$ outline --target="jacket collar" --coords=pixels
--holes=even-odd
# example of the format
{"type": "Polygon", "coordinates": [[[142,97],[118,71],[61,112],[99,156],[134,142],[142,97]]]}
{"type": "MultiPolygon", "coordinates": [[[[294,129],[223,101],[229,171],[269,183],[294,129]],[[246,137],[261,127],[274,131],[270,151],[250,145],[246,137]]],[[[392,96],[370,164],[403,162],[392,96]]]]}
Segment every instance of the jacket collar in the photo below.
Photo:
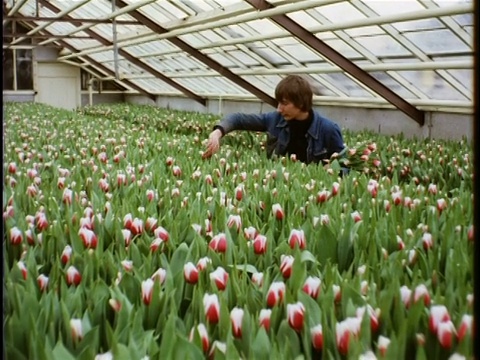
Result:
{"type": "MultiPolygon", "coordinates": [[[[321,118],[318,113],[312,110],[313,112],[313,118],[312,123],[308,131],[309,135],[316,140],[318,139],[322,121],[321,118]]],[[[288,124],[286,120],[282,117],[276,126],[276,127],[281,128],[286,128],[288,124]]]]}

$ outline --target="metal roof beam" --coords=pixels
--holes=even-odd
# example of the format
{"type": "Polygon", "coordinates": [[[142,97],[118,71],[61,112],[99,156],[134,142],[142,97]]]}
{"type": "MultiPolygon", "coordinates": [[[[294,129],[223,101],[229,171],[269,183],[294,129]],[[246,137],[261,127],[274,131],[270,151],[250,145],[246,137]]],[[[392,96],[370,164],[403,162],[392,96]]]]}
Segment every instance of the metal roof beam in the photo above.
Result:
{"type": "MultiPolygon", "coordinates": [[[[179,91],[183,93],[190,98],[200,103],[205,106],[206,104],[206,100],[198,95],[169,78],[157,70],[153,68],[149,65],[139,60],[134,56],[120,48],[118,53],[137,66],[154,75],[158,78],[179,91]]],[[[98,41],[105,46],[111,46],[113,43],[106,39],[94,31],[89,29],[87,29],[84,31],[94,39],[98,41]]],[[[54,12],[59,12],[60,10],[55,6],[49,2],[45,0],[38,0],[41,4],[49,9],[54,12]]],[[[67,19],[70,16],[66,15],[67,19]]],[[[79,51],[76,48],[75,51],[79,51]]]]}
{"type": "MultiPolygon", "coordinates": [[[[136,90],[140,93],[145,95],[151,99],[155,101],[156,97],[145,90],[141,87],[130,81],[126,79],[121,80],[114,80],[118,82],[122,85],[136,90]]],[[[99,69],[110,76],[114,77],[115,74],[114,71],[108,68],[102,64],[91,58],[87,56],[83,56],[84,59],[90,63],[94,67],[99,69]]],[[[63,47],[68,49],[73,52],[78,51],[75,47],[63,40],[58,40],[59,45],[63,46],[63,47]]],[[[45,30],[41,31],[48,35],[53,36],[54,35],[45,30]]]]}
{"type": "MultiPolygon", "coordinates": [[[[87,3],[90,0],[82,0],[77,2],[73,5],[73,6],[59,12],[57,17],[60,18],[66,15],[87,3]]],[[[32,35],[43,29],[44,29],[49,26],[53,23],[55,22],[55,18],[51,18],[53,19],[49,21],[37,26],[33,29],[29,31],[26,35],[32,35]]],[[[16,44],[26,39],[26,37],[21,37],[11,42],[12,45],[16,44]]]]}
{"type": "MultiPolygon", "coordinates": [[[[425,120],[425,116],[424,112],[419,110],[373,77],[318,38],[313,34],[285,15],[273,15],[270,19],[287,30],[298,39],[308,45],[329,60],[342,69],[351,76],[374,91],[400,110],[405,113],[423,127],[425,120]]],[[[261,11],[273,8],[273,5],[264,0],[245,0],[261,11]]]]}
{"type": "MultiPolygon", "coordinates": [[[[37,22],[41,21],[56,22],[68,22],[78,24],[90,23],[95,24],[110,24],[114,21],[110,19],[104,19],[82,18],[72,18],[68,19],[64,17],[52,18],[54,17],[30,16],[20,16],[16,15],[14,16],[6,16],[5,19],[8,20],[12,20],[28,22],[37,22]]],[[[137,21],[129,20],[115,20],[118,25],[141,25],[137,21]]]]}
{"type": "MultiPolygon", "coordinates": [[[[267,18],[270,16],[275,15],[288,13],[315,7],[339,2],[340,0],[307,0],[293,3],[280,7],[267,10],[263,12],[256,11],[235,17],[192,26],[185,28],[181,28],[174,30],[170,30],[166,33],[162,34],[154,34],[150,31],[123,38],[119,37],[118,42],[119,46],[125,47],[139,44],[178,36],[210,29],[222,27],[249,21],[267,18]]],[[[82,54],[105,51],[97,46],[82,50],[82,54]]]]}
{"type": "MultiPolygon", "coordinates": [[[[194,57],[228,79],[272,106],[277,107],[277,101],[273,98],[231,71],[216,61],[207,56],[177,37],[173,37],[168,39],[168,40],[181,49],[194,57]]],[[[138,11],[135,10],[130,12],[130,15],[153,31],[159,34],[169,33],[168,31],[138,11]]],[[[123,0],[115,0],[116,5],[121,8],[128,5],[123,0]]]]}

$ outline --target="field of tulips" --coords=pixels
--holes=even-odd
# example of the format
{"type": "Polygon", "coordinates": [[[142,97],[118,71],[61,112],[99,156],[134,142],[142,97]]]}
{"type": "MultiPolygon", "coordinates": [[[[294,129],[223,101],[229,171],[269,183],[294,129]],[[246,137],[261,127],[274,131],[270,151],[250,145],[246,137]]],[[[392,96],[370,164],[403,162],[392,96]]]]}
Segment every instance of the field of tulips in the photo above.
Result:
{"type": "Polygon", "coordinates": [[[467,359],[473,358],[473,148],[468,141],[419,140],[344,130],[344,139],[349,148],[346,157],[334,159],[327,166],[305,165],[292,158],[266,159],[264,134],[237,132],[224,137],[220,152],[208,160],[201,160],[206,139],[219,116],[124,104],[87,107],[71,112],[36,104],[5,103],[4,108],[4,176],[3,199],[4,241],[4,335],[6,359],[68,360],[73,359],[467,359]],[[341,163],[352,167],[349,175],[338,177],[341,163]]]}

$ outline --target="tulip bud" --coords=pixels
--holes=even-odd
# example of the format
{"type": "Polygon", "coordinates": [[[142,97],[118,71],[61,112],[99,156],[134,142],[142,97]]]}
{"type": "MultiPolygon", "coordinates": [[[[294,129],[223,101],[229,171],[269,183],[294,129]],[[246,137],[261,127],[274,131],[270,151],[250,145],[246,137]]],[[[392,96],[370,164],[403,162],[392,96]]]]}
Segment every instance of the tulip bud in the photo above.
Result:
{"type": "Polygon", "coordinates": [[[312,344],[315,350],[322,350],[323,348],[323,331],[322,326],[323,325],[319,324],[310,329],[312,344]]]}
{"type": "Polygon", "coordinates": [[[242,323],[244,314],[244,310],[241,308],[235,307],[231,310],[230,317],[232,325],[232,330],[233,336],[237,338],[241,338],[242,336],[242,323]]]}
{"type": "Polygon", "coordinates": [[[141,293],[144,304],[148,306],[151,302],[153,293],[154,281],[150,278],[149,278],[141,282],[141,293]]]}
{"type": "Polygon", "coordinates": [[[162,268],[159,268],[152,274],[151,279],[155,281],[158,281],[161,286],[165,281],[167,275],[166,270],[162,268]]]}
{"type": "Polygon", "coordinates": [[[272,307],[279,304],[283,301],[284,294],[286,289],[285,283],[281,282],[272,282],[267,293],[267,306],[271,308],[272,307]]]}
{"type": "Polygon", "coordinates": [[[382,357],[385,357],[388,347],[391,341],[390,339],[384,336],[380,335],[378,339],[377,345],[379,352],[382,357]]]}
{"type": "Polygon", "coordinates": [[[272,205],[272,210],[274,214],[276,219],[282,221],[284,217],[284,213],[283,209],[280,204],[277,203],[272,205]]]}
{"type": "Polygon", "coordinates": [[[209,247],[216,252],[225,253],[227,248],[227,241],[226,236],[224,233],[220,233],[215,236],[212,239],[209,243],[209,247]]]}
{"type": "Polygon", "coordinates": [[[74,341],[75,342],[82,340],[83,336],[83,331],[81,319],[71,319],[70,321],[70,325],[72,338],[74,341]]]}
{"type": "Polygon", "coordinates": [[[253,246],[255,254],[259,255],[265,253],[267,248],[267,237],[263,235],[259,234],[258,234],[253,241],[253,246]]]}
{"type": "Polygon", "coordinates": [[[320,291],[321,279],[317,277],[309,276],[304,283],[302,290],[313,298],[316,299],[318,296],[320,291]]]}
{"type": "Polygon", "coordinates": [[[263,326],[266,331],[268,332],[270,328],[270,321],[272,310],[270,309],[262,309],[259,314],[259,319],[258,317],[259,322],[259,326],[263,326]]]}
{"type": "Polygon", "coordinates": [[[281,258],[280,271],[281,271],[284,278],[288,278],[291,276],[292,266],[293,268],[294,257],[291,255],[286,255],[282,254],[280,260],[281,258]]]}
{"type": "Polygon", "coordinates": [[[264,276],[262,272],[255,272],[257,273],[253,273],[251,277],[252,282],[255,284],[259,287],[261,287],[263,284],[263,276],[264,276]]]}
{"type": "Polygon", "coordinates": [[[200,337],[202,344],[202,348],[205,353],[208,351],[209,347],[209,339],[208,332],[204,324],[200,322],[197,326],[192,328],[189,335],[189,341],[193,342],[194,338],[195,332],[196,331],[200,337]]]}
{"type": "Polygon", "coordinates": [[[218,323],[220,315],[220,306],[218,298],[219,297],[215,294],[211,294],[211,295],[206,293],[203,298],[203,302],[205,314],[207,322],[212,323],[218,323]]]}
{"type": "Polygon", "coordinates": [[[197,267],[191,262],[189,262],[184,265],[184,277],[187,283],[192,284],[196,284],[198,281],[199,273],[197,267]]]}
{"type": "Polygon", "coordinates": [[[229,276],[229,275],[225,270],[225,269],[221,267],[216,267],[218,268],[214,271],[210,273],[210,280],[215,282],[215,283],[219,291],[225,290],[229,276]]]}
{"type": "Polygon", "coordinates": [[[305,312],[305,308],[303,304],[300,302],[298,302],[294,304],[287,304],[287,315],[289,324],[292,328],[298,332],[298,331],[302,330],[303,326],[305,312]]]}
{"type": "Polygon", "coordinates": [[[306,240],[305,235],[303,230],[300,230],[292,229],[289,238],[288,243],[289,241],[290,248],[294,249],[296,245],[297,245],[299,249],[305,249],[306,245],[306,240]]]}
{"type": "Polygon", "coordinates": [[[78,285],[81,281],[81,275],[79,271],[72,265],[67,269],[66,280],[68,285],[78,285]]]}

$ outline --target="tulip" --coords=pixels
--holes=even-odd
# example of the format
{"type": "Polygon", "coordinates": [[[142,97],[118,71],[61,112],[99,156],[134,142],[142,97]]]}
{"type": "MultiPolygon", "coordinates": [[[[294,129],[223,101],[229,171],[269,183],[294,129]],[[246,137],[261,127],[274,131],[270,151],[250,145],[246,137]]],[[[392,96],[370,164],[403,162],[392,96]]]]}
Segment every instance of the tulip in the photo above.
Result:
{"type": "Polygon", "coordinates": [[[291,276],[292,266],[293,268],[294,257],[291,255],[286,255],[282,254],[281,257],[280,271],[281,271],[284,278],[288,278],[291,276]]]}
{"type": "Polygon", "coordinates": [[[403,201],[402,196],[402,192],[400,191],[396,191],[392,193],[392,199],[394,203],[394,205],[400,205],[403,201]]]}
{"type": "Polygon", "coordinates": [[[189,335],[189,340],[191,343],[194,339],[195,331],[197,332],[200,337],[202,344],[202,348],[204,352],[207,352],[209,348],[209,339],[208,332],[204,324],[200,323],[195,327],[192,328],[189,335]]]}
{"type": "Polygon", "coordinates": [[[12,245],[18,245],[22,243],[23,239],[23,235],[22,231],[17,228],[18,227],[14,227],[10,229],[10,241],[12,245]]]}
{"type": "Polygon", "coordinates": [[[37,278],[37,283],[39,287],[40,291],[44,291],[47,289],[49,281],[49,279],[46,275],[42,274],[40,274],[37,278]]]}
{"type": "Polygon", "coordinates": [[[151,302],[153,293],[154,281],[150,278],[149,278],[141,282],[141,293],[144,304],[148,306],[151,302]]]}
{"type": "Polygon", "coordinates": [[[106,193],[109,191],[109,184],[107,180],[108,179],[101,178],[98,183],[101,190],[106,193]]]}
{"type": "Polygon", "coordinates": [[[468,334],[472,334],[473,316],[468,314],[464,314],[462,317],[461,322],[458,328],[457,337],[459,342],[463,340],[467,335],[468,334]]]}
{"type": "Polygon", "coordinates": [[[335,284],[333,285],[332,286],[334,297],[334,301],[335,303],[339,303],[341,300],[342,295],[341,291],[341,287],[335,284]]]}
{"type": "Polygon", "coordinates": [[[467,237],[469,241],[474,241],[474,225],[470,225],[467,232],[467,237]]]}
{"type": "Polygon", "coordinates": [[[380,335],[378,339],[377,345],[379,352],[382,357],[385,357],[388,347],[391,341],[390,339],[384,336],[380,335]]]}
{"type": "Polygon", "coordinates": [[[220,315],[220,306],[218,298],[219,297],[215,294],[208,294],[206,293],[203,298],[203,302],[206,319],[209,323],[218,323],[220,315]]]}
{"type": "Polygon", "coordinates": [[[332,196],[333,196],[337,195],[339,191],[340,185],[338,182],[334,182],[332,185],[332,196]]]}
{"type": "Polygon", "coordinates": [[[437,208],[439,212],[440,213],[447,208],[447,203],[445,199],[443,198],[439,199],[437,199],[437,208]]]}
{"type": "Polygon", "coordinates": [[[65,265],[70,259],[73,252],[73,250],[71,246],[67,244],[62,252],[61,257],[61,262],[65,265]]]}
{"type": "Polygon", "coordinates": [[[27,239],[27,243],[30,245],[35,245],[35,240],[33,236],[33,232],[32,229],[27,229],[25,232],[25,238],[27,239]]]}
{"type": "Polygon", "coordinates": [[[130,230],[128,229],[123,229],[121,230],[125,246],[126,247],[128,247],[130,245],[132,238],[132,234],[130,230]]]}
{"type": "Polygon", "coordinates": [[[167,275],[166,270],[162,268],[159,268],[152,274],[151,279],[155,281],[158,281],[161,286],[165,281],[167,275]]]}
{"type": "Polygon", "coordinates": [[[368,311],[368,313],[370,321],[370,325],[372,332],[376,332],[378,329],[379,325],[379,321],[380,309],[375,310],[369,305],[357,308],[356,312],[356,316],[361,319],[362,319],[365,313],[365,311],[368,311]]]}
{"type": "Polygon", "coordinates": [[[138,218],[134,218],[132,222],[130,227],[130,231],[131,231],[133,236],[142,234],[144,229],[143,220],[142,220],[138,218]]]}
{"type": "Polygon", "coordinates": [[[122,173],[118,173],[117,176],[117,186],[127,185],[127,179],[126,174],[122,173]]]}
{"type": "Polygon", "coordinates": [[[304,305],[300,302],[298,302],[294,304],[287,304],[287,315],[289,324],[294,330],[299,331],[303,328],[304,317],[305,313],[305,309],[304,305]]]}
{"type": "Polygon", "coordinates": [[[272,205],[272,210],[274,214],[276,219],[279,220],[283,220],[284,216],[284,212],[280,204],[277,203],[272,205]]]}
{"type": "Polygon", "coordinates": [[[182,175],[182,171],[180,167],[176,165],[175,164],[172,168],[172,174],[176,177],[178,177],[182,175]]]}
{"type": "Polygon", "coordinates": [[[272,282],[267,293],[267,306],[271,308],[272,307],[281,303],[283,300],[286,288],[285,283],[283,282],[277,281],[279,282],[272,282]]]}
{"type": "Polygon", "coordinates": [[[132,225],[133,219],[132,215],[133,214],[129,213],[125,215],[123,219],[123,224],[125,229],[129,229],[130,230],[132,225]]]}
{"type": "Polygon", "coordinates": [[[122,307],[122,303],[119,300],[111,298],[110,300],[109,298],[109,304],[115,312],[119,312],[120,311],[122,307]]]}
{"type": "Polygon", "coordinates": [[[256,254],[263,254],[266,252],[267,246],[267,237],[263,235],[259,234],[258,234],[253,241],[253,246],[255,255],[256,254]]]}
{"type": "Polygon", "coordinates": [[[26,280],[28,272],[28,271],[24,262],[22,261],[18,261],[17,264],[17,266],[20,270],[22,274],[23,279],[26,280]]]}
{"type": "Polygon", "coordinates": [[[66,280],[68,285],[73,285],[71,284],[78,285],[81,281],[81,277],[82,279],[80,272],[72,265],[67,269],[66,280]]]}
{"type": "Polygon", "coordinates": [[[66,188],[63,193],[63,203],[67,204],[65,205],[70,205],[72,204],[73,196],[73,191],[70,189],[66,188]]]}
{"type": "Polygon", "coordinates": [[[429,323],[429,327],[432,333],[437,333],[438,325],[442,322],[450,321],[450,316],[446,307],[447,306],[441,305],[433,305],[430,309],[429,323]]]}
{"type": "Polygon", "coordinates": [[[215,354],[217,351],[221,353],[223,358],[225,357],[227,347],[226,343],[215,340],[212,344],[211,348],[209,352],[208,357],[210,359],[214,359],[215,354]]]}
{"type": "Polygon", "coordinates": [[[154,200],[155,198],[155,194],[154,190],[150,189],[146,190],[146,196],[148,201],[150,202],[154,200]]]}
{"type": "Polygon", "coordinates": [[[230,317],[232,325],[232,330],[233,336],[237,338],[241,338],[242,336],[242,323],[244,314],[244,310],[241,308],[235,307],[231,310],[230,315],[230,317]]]}
{"type": "Polygon", "coordinates": [[[133,269],[133,261],[129,260],[125,260],[121,261],[121,264],[125,271],[132,271],[133,269]]]}
{"type": "Polygon", "coordinates": [[[198,281],[199,273],[197,267],[191,262],[189,262],[184,265],[184,277],[187,283],[192,284],[196,284],[198,281]]]}
{"type": "Polygon", "coordinates": [[[225,253],[227,248],[227,241],[226,236],[224,233],[220,233],[215,236],[212,239],[209,243],[209,247],[216,252],[225,253]]]}
{"type": "Polygon", "coordinates": [[[212,262],[211,258],[207,257],[203,257],[198,260],[196,266],[199,271],[201,271],[205,270],[209,263],[210,265],[212,262]]]}
{"type": "Polygon", "coordinates": [[[154,234],[155,238],[159,238],[166,242],[169,240],[169,234],[167,230],[161,226],[159,226],[154,230],[154,234]]]}
{"type": "Polygon", "coordinates": [[[465,356],[458,353],[454,353],[447,359],[450,360],[466,360],[467,358],[465,356]]]}
{"type": "Polygon", "coordinates": [[[70,320],[70,324],[72,339],[76,342],[82,340],[83,336],[83,332],[81,319],[72,319],[70,320]]]}
{"type": "Polygon", "coordinates": [[[251,277],[252,282],[258,286],[259,287],[261,287],[263,284],[263,278],[264,274],[261,272],[255,272],[257,273],[253,273],[251,277]]]}
{"type": "Polygon", "coordinates": [[[357,211],[355,211],[351,213],[351,216],[354,221],[354,222],[358,222],[362,220],[361,214],[357,211]]]}
{"type": "Polygon", "coordinates": [[[310,329],[311,338],[312,344],[315,350],[322,350],[323,348],[323,331],[322,326],[323,325],[319,324],[310,329]]]}
{"type": "Polygon", "coordinates": [[[228,219],[227,220],[227,227],[230,228],[235,227],[238,233],[239,232],[240,232],[242,225],[242,221],[240,215],[229,215],[228,219]]]}
{"type": "Polygon", "coordinates": [[[411,290],[405,285],[403,285],[400,289],[400,296],[402,301],[407,308],[408,308],[410,304],[410,300],[412,295],[412,290],[411,290]]]}
{"type": "Polygon", "coordinates": [[[244,187],[240,185],[236,187],[235,192],[235,197],[237,201],[241,201],[243,199],[244,191],[244,187]]]}
{"type": "Polygon", "coordinates": [[[27,191],[26,192],[29,197],[35,197],[38,193],[37,187],[33,185],[31,185],[27,187],[27,191]]]}
{"type": "Polygon", "coordinates": [[[320,291],[321,279],[317,277],[309,276],[308,276],[303,286],[303,291],[315,299],[318,297],[320,291]]]}
{"type": "Polygon", "coordinates": [[[432,234],[427,232],[425,232],[422,237],[422,241],[424,249],[427,250],[433,247],[433,241],[432,234]]]}
{"type": "Polygon", "coordinates": [[[352,336],[358,336],[361,326],[361,318],[355,317],[350,317],[336,324],[336,339],[337,347],[341,355],[346,355],[348,352],[349,344],[352,336]]]}
{"type": "Polygon", "coordinates": [[[254,240],[258,234],[258,232],[256,228],[252,226],[249,227],[244,229],[244,235],[247,240],[254,240]]]}
{"type": "Polygon", "coordinates": [[[48,228],[48,224],[49,226],[45,213],[41,212],[37,212],[36,216],[35,214],[35,219],[36,227],[38,231],[42,231],[48,228]]]}
{"type": "Polygon", "coordinates": [[[425,306],[430,306],[430,295],[428,291],[428,290],[424,284],[420,284],[415,288],[414,293],[414,302],[416,302],[422,298],[424,298],[423,299],[425,306]]]}
{"type": "Polygon", "coordinates": [[[291,248],[294,249],[297,244],[299,248],[300,249],[305,249],[306,245],[306,240],[305,235],[303,230],[300,230],[292,229],[288,241],[291,248]]]}
{"type": "MultiPolygon", "coordinates": [[[[80,220],[80,228],[85,228],[91,230],[93,230],[94,226],[94,221],[92,217],[82,217],[80,220]]],[[[75,213],[74,216],[76,215],[75,213]]],[[[72,220],[73,222],[73,219],[72,220]]]]}
{"type": "Polygon", "coordinates": [[[317,197],[316,196],[317,203],[322,203],[327,201],[330,196],[330,192],[326,190],[321,190],[323,191],[318,192],[317,197]]]}
{"type": "Polygon", "coordinates": [[[155,231],[157,228],[158,221],[156,218],[152,217],[148,217],[145,223],[145,230],[150,233],[155,231]]]}
{"type": "Polygon", "coordinates": [[[229,275],[225,270],[225,269],[221,267],[217,267],[216,271],[211,272],[209,276],[211,281],[214,281],[219,291],[225,290],[229,276],[229,275]]]}
{"type": "Polygon", "coordinates": [[[263,326],[266,331],[268,332],[270,328],[270,321],[272,310],[270,309],[261,309],[258,319],[259,323],[259,326],[263,326]]]}
{"type": "Polygon", "coordinates": [[[158,249],[164,242],[163,240],[159,238],[156,238],[151,242],[150,247],[151,252],[156,252],[158,249]]]}
{"type": "Polygon", "coordinates": [[[97,246],[98,240],[96,235],[93,231],[86,228],[80,228],[79,233],[79,235],[82,240],[85,247],[95,249],[97,246]]]}
{"type": "Polygon", "coordinates": [[[8,165],[8,172],[11,174],[15,174],[17,171],[17,166],[15,162],[10,162],[8,165]]]}
{"type": "Polygon", "coordinates": [[[428,187],[428,192],[431,194],[436,195],[437,193],[437,188],[436,184],[430,183],[428,187]]]}
{"type": "Polygon", "coordinates": [[[454,325],[449,319],[448,321],[443,321],[438,324],[437,331],[437,337],[439,341],[441,346],[446,349],[451,349],[453,337],[456,333],[454,325]]]}

